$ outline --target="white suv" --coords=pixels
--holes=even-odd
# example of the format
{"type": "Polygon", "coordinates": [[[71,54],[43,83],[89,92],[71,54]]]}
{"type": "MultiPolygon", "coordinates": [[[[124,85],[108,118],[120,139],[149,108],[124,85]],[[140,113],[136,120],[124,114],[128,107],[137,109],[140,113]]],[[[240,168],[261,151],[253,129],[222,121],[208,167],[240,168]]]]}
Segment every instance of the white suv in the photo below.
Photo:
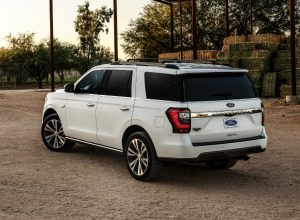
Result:
{"type": "Polygon", "coordinates": [[[43,112],[42,137],[45,144],[50,150],[62,152],[70,149],[77,142],[95,146],[123,153],[130,173],[137,180],[147,181],[157,176],[160,161],[178,160],[206,163],[211,167],[218,169],[227,169],[233,166],[237,160],[247,160],[249,154],[262,152],[266,149],[267,137],[264,125],[264,114],[261,101],[256,95],[247,74],[247,70],[233,68],[226,66],[203,64],[179,63],[153,64],[137,63],[127,63],[96,66],[86,73],[74,84],[67,84],[64,89],[48,94],[45,103],[43,112]]]}

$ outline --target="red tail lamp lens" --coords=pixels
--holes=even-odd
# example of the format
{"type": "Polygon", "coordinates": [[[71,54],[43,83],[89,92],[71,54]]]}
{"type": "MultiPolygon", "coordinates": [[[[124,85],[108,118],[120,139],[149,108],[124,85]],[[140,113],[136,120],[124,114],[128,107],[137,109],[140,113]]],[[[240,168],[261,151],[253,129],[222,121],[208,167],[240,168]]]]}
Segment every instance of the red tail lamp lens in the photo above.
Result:
{"type": "Polygon", "coordinates": [[[190,110],[186,108],[169,108],[166,113],[173,127],[173,132],[176,133],[189,133],[191,128],[191,123],[190,110]]]}
{"type": "Polygon", "coordinates": [[[261,122],[263,127],[265,124],[265,118],[264,105],[265,104],[261,103],[262,113],[262,121],[261,122]]]}

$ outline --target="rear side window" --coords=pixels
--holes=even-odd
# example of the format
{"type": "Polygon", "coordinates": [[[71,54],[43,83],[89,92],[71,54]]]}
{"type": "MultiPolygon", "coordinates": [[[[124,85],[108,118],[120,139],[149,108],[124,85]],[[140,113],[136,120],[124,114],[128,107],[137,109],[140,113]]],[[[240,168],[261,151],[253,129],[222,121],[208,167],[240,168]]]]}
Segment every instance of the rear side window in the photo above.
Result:
{"type": "Polygon", "coordinates": [[[180,96],[178,86],[178,80],[176,75],[165,74],[157,73],[152,73],[149,72],[145,73],[145,83],[146,93],[147,99],[165,100],[172,101],[178,101],[180,100],[180,96]]]}
{"type": "Polygon", "coordinates": [[[120,70],[112,70],[110,74],[106,89],[105,94],[106,95],[116,96],[120,96],[131,97],[131,87],[132,75],[132,71],[120,70]]]}
{"type": "Polygon", "coordinates": [[[187,75],[183,77],[183,81],[185,96],[185,101],[204,101],[225,100],[240,99],[255,98],[257,97],[255,93],[252,85],[249,79],[245,73],[225,73],[221,74],[218,73],[214,74],[206,74],[204,75],[200,74],[196,76],[194,75],[187,75]]]}

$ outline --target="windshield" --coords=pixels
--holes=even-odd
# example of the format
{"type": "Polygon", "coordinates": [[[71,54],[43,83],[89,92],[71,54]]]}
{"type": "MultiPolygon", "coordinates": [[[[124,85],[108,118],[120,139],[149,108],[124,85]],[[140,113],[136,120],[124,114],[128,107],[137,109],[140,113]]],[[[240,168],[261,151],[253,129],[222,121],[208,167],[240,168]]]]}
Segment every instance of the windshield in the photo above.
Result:
{"type": "Polygon", "coordinates": [[[257,97],[255,93],[252,85],[250,80],[245,73],[214,73],[212,74],[203,74],[193,75],[195,74],[188,75],[184,75],[183,81],[185,101],[206,101],[225,100],[242,99],[255,98],[257,97]]]}

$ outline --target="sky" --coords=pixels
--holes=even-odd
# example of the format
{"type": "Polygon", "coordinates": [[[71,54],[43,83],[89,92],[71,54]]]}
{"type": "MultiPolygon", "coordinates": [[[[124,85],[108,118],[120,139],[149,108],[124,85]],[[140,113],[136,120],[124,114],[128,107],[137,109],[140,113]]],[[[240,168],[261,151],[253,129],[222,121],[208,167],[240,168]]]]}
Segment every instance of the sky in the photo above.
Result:
{"type": "MultiPolygon", "coordinates": [[[[36,33],[36,41],[49,37],[49,0],[0,0],[0,46],[6,46],[5,36],[6,36],[10,33],[14,35],[21,33],[36,33]]],[[[74,43],[78,43],[78,34],[75,32],[74,23],[77,13],[78,5],[83,4],[86,0],[53,0],[54,8],[54,33],[55,37],[63,41],[66,41],[74,43]]],[[[126,30],[130,20],[136,18],[143,9],[145,5],[151,2],[151,0],[118,0],[118,28],[120,33],[126,30]]],[[[100,37],[102,45],[110,47],[113,52],[113,18],[109,25],[109,34],[102,33],[100,37]]],[[[113,0],[90,0],[91,9],[99,8],[104,5],[111,8],[113,7],[113,0]]],[[[124,53],[120,45],[122,41],[119,35],[119,56],[123,59],[127,58],[124,53]]]]}

